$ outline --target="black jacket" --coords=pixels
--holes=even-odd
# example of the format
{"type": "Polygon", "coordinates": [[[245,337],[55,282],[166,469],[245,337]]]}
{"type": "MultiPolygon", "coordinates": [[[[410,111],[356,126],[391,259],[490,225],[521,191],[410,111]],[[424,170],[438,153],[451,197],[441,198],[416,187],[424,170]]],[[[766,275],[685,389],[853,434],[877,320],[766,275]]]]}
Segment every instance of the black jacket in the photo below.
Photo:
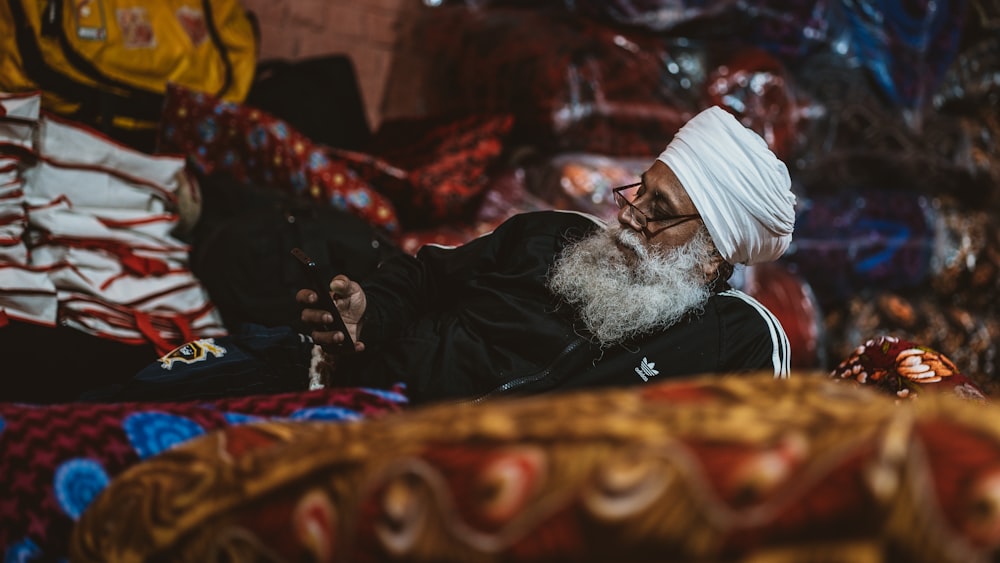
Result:
{"type": "Polygon", "coordinates": [[[374,276],[362,283],[368,303],[360,337],[367,351],[342,363],[337,372],[345,383],[371,386],[405,382],[414,402],[461,398],[482,399],[505,394],[538,392],[555,388],[617,386],[657,381],[667,377],[691,374],[767,369],[779,376],[788,375],[788,341],[777,319],[748,295],[728,288],[710,297],[704,313],[628,345],[601,350],[586,337],[586,330],[574,317],[574,312],[546,289],[545,280],[555,256],[568,244],[603,226],[594,217],[572,212],[547,211],[518,215],[505,222],[492,233],[455,248],[425,246],[415,257],[401,256],[383,263],[374,276]]]}

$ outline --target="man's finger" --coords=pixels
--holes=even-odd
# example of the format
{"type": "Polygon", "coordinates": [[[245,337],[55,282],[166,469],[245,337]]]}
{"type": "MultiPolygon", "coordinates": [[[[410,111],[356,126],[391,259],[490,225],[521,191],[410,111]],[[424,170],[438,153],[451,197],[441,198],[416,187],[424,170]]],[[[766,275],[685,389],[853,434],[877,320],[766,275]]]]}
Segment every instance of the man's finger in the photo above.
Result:
{"type": "MultiPolygon", "coordinates": [[[[314,343],[320,345],[323,349],[329,353],[342,352],[341,347],[345,337],[340,331],[313,331],[310,336],[312,337],[314,343]]],[[[360,352],[365,349],[364,343],[355,341],[354,344],[354,352],[360,352]]]]}
{"type": "Polygon", "coordinates": [[[349,292],[351,282],[350,279],[342,275],[338,275],[330,282],[330,290],[338,296],[346,296],[349,292]]]}
{"type": "Polygon", "coordinates": [[[323,324],[333,322],[332,313],[318,309],[303,309],[300,316],[301,320],[306,323],[317,324],[323,324]]]}
{"type": "Polygon", "coordinates": [[[309,289],[301,289],[295,294],[295,298],[297,302],[307,304],[315,303],[317,300],[317,296],[315,292],[309,289]]]}

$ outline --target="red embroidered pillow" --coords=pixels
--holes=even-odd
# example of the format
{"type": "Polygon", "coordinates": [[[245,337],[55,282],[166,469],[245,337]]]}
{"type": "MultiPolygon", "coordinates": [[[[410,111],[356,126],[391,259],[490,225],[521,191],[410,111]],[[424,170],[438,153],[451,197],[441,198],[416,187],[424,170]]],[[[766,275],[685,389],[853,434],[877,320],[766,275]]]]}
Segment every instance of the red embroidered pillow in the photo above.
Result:
{"type": "Polygon", "coordinates": [[[868,340],[856,349],[829,374],[833,379],[852,381],[858,384],[872,386],[878,390],[901,399],[915,399],[923,390],[949,392],[964,398],[983,401],[987,400],[986,394],[973,380],[963,375],[948,357],[932,348],[900,338],[882,335],[868,340]]]}
{"type": "Polygon", "coordinates": [[[323,146],[314,143],[284,121],[253,107],[223,101],[204,93],[192,91],[176,85],[169,85],[160,125],[158,147],[160,152],[185,153],[201,171],[207,174],[222,169],[242,181],[253,182],[303,194],[359,216],[373,225],[391,233],[398,232],[398,221],[393,204],[363,179],[342,160],[330,157],[323,146]]]}
{"type": "Polygon", "coordinates": [[[488,174],[503,152],[505,140],[513,125],[513,116],[505,115],[475,115],[458,118],[421,118],[388,120],[379,127],[367,152],[377,158],[368,160],[368,169],[379,178],[370,180],[392,199],[406,228],[417,228],[457,221],[470,221],[479,202],[488,185],[488,174]]]}

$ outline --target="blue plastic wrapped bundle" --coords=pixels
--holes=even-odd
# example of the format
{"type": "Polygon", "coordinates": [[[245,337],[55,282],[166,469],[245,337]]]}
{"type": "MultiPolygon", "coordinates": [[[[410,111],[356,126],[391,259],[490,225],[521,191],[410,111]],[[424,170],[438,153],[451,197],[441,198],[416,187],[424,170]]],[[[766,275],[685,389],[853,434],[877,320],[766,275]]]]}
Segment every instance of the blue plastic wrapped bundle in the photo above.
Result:
{"type": "Polygon", "coordinates": [[[841,32],[842,27],[834,16],[837,0],[753,0],[740,3],[741,7],[746,16],[750,30],[750,43],[766,50],[777,56],[787,63],[797,63],[810,54],[824,47],[841,32]]]}
{"type": "Polygon", "coordinates": [[[945,2],[937,0],[842,0],[847,38],[851,52],[869,72],[884,94],[891,103],[904,110],[912,125],[919,129],[921,112],[941,83],[946,72],[958,54],[967,4],[965,0],[945,2]]]}
{"type": "Polygon", "coordinates": [[[910,192],[873,189],[861,186],[835,194],[804,198],[800,197],[793,242],[782,260],[795,266],[796,270],[810,283],[822,305],[837,303],[866,288],[897,289],[915,287],[925,282],[930,272],[935,233],[936,212],[927,198],[910,192]]]}
{"type": "Polygon", "coordinates": [[[997,123],[996,108],[984,108],[982,115],[960,116],[925,111],[921,129],[915,131],[897,110],[886,103],[856,60],[829,51],[810,57],[794,74],[796,86],[810,99],[812,112],[808,119],[800,120],[805,145],[798,159],[792,163],[797,169],[797,179],[813,192],[819,184],[827,191],[838,191],[844,186],[869,185],[921,193],[929,196],[952,195],[971,205],[984,205],[993,197],[995,168],[990,163],[999,161],[995,140],[1000,130],[990,123],[997,123]]]}

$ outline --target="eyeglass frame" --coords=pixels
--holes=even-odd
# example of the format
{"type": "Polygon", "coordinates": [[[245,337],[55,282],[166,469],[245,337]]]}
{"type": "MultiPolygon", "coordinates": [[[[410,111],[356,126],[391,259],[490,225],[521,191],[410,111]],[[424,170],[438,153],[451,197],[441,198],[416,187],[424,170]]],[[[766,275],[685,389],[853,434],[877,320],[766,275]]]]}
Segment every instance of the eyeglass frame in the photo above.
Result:
{"type": "Polygon", "coordinates": [[[630,215],[647,237],[653,237],[666,230],[692,220],[701,218],[700,214],[683,214],[652,218],[647,215],[624,196],[621,192],[625,190],[640,186],[644,183],[641,181],[612,189],[613,200],[620,209],[629,208],[630,215]],[[649,223],[657,223],[671,220],[678,220],[678,221],[655,231],[655,232],[648,228],[649,223]]]}

